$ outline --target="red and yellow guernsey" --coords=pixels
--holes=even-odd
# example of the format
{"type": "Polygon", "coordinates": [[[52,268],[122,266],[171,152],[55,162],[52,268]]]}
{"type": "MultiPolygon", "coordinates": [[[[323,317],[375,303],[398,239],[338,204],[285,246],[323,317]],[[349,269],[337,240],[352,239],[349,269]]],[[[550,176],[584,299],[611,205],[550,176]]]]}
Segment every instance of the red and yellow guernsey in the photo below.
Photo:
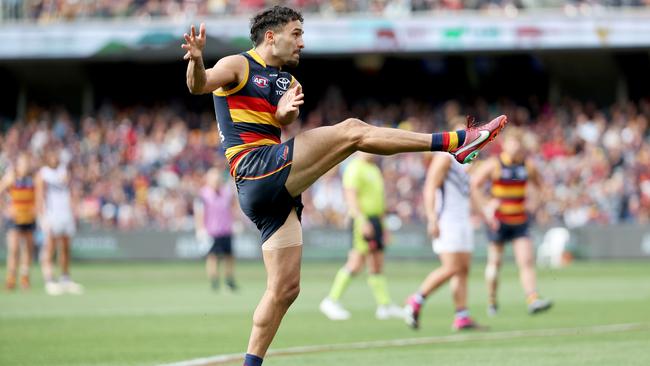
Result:
{"type": "Polygon", "coordinates": [[[528,171],[525,162],[519,163],[513,163],[512,159],[506,154],[501,154],[499,158],[500,166],[493,176],[491,192],[492,196],[500,201],[495,214],[497,219],[502,223],[510,225],[518,225],[526,223],[528,220],[525,204],[526,196],[526,189],[528,178],[528,171]]]}
{"type": "Polygon", "coordinates": [[[291,74],[283,71],[279,68],[267,65],[254,49],[241,54],[247,59],[247,69],[240,83],[215,90],[213,96],[217,121],[222,144],[225,149],[225,156],[229,162],[231,175],[236,177],[236,167],[240,160],[255,147],[278,144],[281,142],[281,126],[275,117],[278,102],[282,96],[293,84],[295,80],[291,74]]]}
{"type": "Polygon", "coordinates": [[[24,176],[26,177],[17,178],[13,185],[9,189],[9,193],[11,200],[10,215],[15,224],[21,225],[34,223],[36,219],[35,198],[35,189],[33,180],[31,176],[24,176]]]}

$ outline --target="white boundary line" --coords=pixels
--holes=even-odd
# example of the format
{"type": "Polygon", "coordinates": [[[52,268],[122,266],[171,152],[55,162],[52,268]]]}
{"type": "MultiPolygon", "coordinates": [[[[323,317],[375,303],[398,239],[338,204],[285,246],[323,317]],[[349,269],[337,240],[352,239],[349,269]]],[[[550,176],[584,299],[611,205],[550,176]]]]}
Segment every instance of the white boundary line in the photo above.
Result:
{"type": "MultiPolygon", "coordinates": [[[[650,330],[650,323],[628,323],[626,324],[617,324],[570,328],[538,329],[497,332],[460,334],[445,336],[400,339],[334,344],[304,346],[273,350],[268,351],[266,356],[292,355],[349,350],[355,350],[388,347],[398,347],[418,345],[451,343],[473,341],[486,341],[510,339],[524,337],[580,336],[590,334],[600,334],[633,331],[638,330],[650,330]]],[[[243,361],[242,353],[220,355],[161,365],[159,366],[210,366],[221,365],[237,361],[243,361]]]]}

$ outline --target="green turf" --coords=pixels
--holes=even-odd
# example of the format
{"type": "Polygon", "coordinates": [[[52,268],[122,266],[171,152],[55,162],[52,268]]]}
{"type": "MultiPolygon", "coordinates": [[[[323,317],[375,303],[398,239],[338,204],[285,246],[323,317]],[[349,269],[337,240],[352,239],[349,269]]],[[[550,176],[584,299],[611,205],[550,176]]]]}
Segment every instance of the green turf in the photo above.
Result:
{"type": "MultiPolygon", "coordinates": [[[[236,295],[225,291],[213,293],[204,279],[201,262],[174,264],[76,264],[73,269],[75,278],[87,287],[86,295],[51,297],[44,294],[41,281],[36,280],[32,292],[0,293],[0,365],[151,365],[219,354],[245,352],[253,310],[263,290],[264,273],[260,262],[242,263],[238,269],[242,291],[236,295]]],[[[484,316],[485,296],[480,269],[474,270],[470,285],[471,308],[479,321],[490,325],[492,332],[528,329],[548,329],[624,323],[644,323],[649,325],[641,330],[616,333],[492,340],[268,357],[264,366],[295,365],[405,365],[650,365],[650,353],[650,263],[592,263],[574,265],[566,270],[540,270],[540,287],[543,294],[554,299],[557,305],[549,314],[531,317],[526,314],[515,270],[512,266],[504,268],[500,300],[502,310],[498,318],[488,319],[484,316]]],[[[354,281],[342,301],[352,312],[354,318],[345,322],[330,322],[317,311],[318,303],[327,292],[339,263],[304,263],[301,295],[288,314],[272,347],[276,349],[297,346],[450,335],[452,308],[448,289],[444,288],[427,302],[420,332],[413,332],[398,320],[378,321],[374,319],[374,303],[363,276],[354,281]]],[[[407,294],[414,290],[433,264],[422,262],[391,262],[387,267],[389,283],[394,299],[400,303],[407,294]]]]}

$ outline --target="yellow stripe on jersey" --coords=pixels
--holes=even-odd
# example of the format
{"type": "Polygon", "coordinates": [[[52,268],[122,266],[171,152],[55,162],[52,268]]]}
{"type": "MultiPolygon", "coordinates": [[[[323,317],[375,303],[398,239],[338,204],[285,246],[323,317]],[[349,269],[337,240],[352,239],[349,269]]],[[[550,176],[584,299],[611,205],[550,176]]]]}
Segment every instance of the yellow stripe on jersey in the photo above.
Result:
{"type": "Polygon", "coordinates": [[[261,112],[243,109],[230,109],[231,118],[234,123],[238,122],[255,123],[271,125],[276,127],[281,128],[281,126],[276,119],[274,114],[267,112],[261,112]]]}
{"type": "Polygon", "coordinates": [[[239,145],[228,148],[225,153],[226,157],[229,161],[238,153],[244,150],[254,147],[260,146],[273,145],[277,144],[277,142],[273,140],[269,139],[261,139],[250,143],[244,144],[239,145]]]}
{"type": "Polygon", "coordinates": [[[9,192],[11,198],[10,215],[15,223],[20,224],[34,223],[36,214],[35,207],[35,190],[32,188],[11,188],[9,192]]]}
{"type": "Polygon", "coordinates": [[[498,211],[503,214],[507,215],[514,214],[519,214],[525,212],[525,207],[523,203],[500,203],[502,204],[498,207],[498,211]]]}
{"type": "Polygon", "coordinates": [[[452,151],[457,148],[458,144],[458,136],[457,132],[454,131],[449,133],[449,138],[448,151],[452,151]]]}
{"type": "Polygon", "coordinates": [[[253,58],[253,59],[261,65],[266,68],[267,66],[265,62],[262,57],[258,54],[254,48],[246,52],[253,58]]]}
{"type": "Polygon", "coordinates": [[[235,88],[227,90],[223,90],[223,87],[218,88],[217,90],[213,91],[213,94],[217,96],[228,96],[233,94],[241,90],[246,84],[248,80],[249,74],[249,64],[247,59],[246,61],[246,69],[244,75],[244,76],[237,86],[235,88]]]}
{"type": "Polygon", "coordinates": [[[509,186],[494,184],[492,187],[492,194],[495,198],[510,197],[521,197],[525,196],[525,185],[519,186],[509,186]]]}
{"type": "Polygon", "coordinates": [[[10,192],[10,196],[13,202],[14,201],[19,201],[34,200],[35,196],[34,189],[12,189],[10,192]]]}

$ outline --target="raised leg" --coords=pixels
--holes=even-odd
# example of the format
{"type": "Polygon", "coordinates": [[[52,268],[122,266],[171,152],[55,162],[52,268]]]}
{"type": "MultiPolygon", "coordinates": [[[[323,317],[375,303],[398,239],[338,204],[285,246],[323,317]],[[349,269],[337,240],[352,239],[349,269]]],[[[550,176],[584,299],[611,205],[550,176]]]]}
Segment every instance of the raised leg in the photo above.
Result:
{"type": "Polygon", "coordinates": [[[317,128],[303,132],[295,137],[294,145],[293,162],[289,176],[285,185],[291,195],[297,196],[313,184],[319,177],[344,160],[354,152],[359,151],[382,155],[390,155],[405,152],[429,151],[431,147],[432,135],[428,134],[411,132],[397,129],[374,127],[358,119],[348,119],[336,125],[317,128]]]}

